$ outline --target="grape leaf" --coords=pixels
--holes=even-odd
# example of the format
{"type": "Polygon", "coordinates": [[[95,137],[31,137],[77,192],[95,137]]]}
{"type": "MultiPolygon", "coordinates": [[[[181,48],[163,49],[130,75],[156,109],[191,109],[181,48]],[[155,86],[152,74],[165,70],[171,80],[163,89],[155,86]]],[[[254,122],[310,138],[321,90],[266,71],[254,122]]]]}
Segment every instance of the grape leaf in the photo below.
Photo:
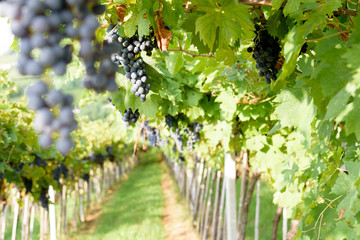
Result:
{"type": "Polygon", "coordinates": [[[360,111],[359,105],[360,107],[360,99],[358,91],[357,93],[358,95],[355,97],[353,102],[347,105],[347,106],[344,111],[340,114],[338,116],[336,119],[337,122],[345,121],[345,126],[346,126],[345,130],[347,135],[349,135],[352,133],[356,134],[357,139],[360,139],[360,121],[359,117],[360,111]]]}
{"type": "Polygon", "coordinates": [[[181,15],[183,15],[184,11],[183,5],[183,1],[179,0],[175,0],[171,1],[167,0],[164,0],[163,3],[163,17],[164,21],[171,29],[173,28],[177,28],[178,26],[178,20],[181,15]]]}
{"type": "Polygon", "coordinates": [[[216,102],[218,102],[220,103],[220,107],[222,110],[221,112],[222,116],[220,116],[224,119],[229,121],[233,119],[234,114],[236,110],[237,102],[237,100],[234,95],[233,91],[228,88],[225,90],[220,92],[219,96],[216,98],[216,102]]]}
{"type": "Polygon", "coordinates": [[[144,10],[139,14],[138,27],[138,34],[141,38],[141,36],[145,36],[149,35],[149,27],[150,21],[147,19],[145,19],[142,17],[145,12],[144,10]]]}
{"type": "Polygon", "coordinates": [[[174,52],[173,52],[169,54],[170,55],[165,57],[166,66],[169,72],[174,75],[174,74],[178,73],[178,71],[182,68],[184,63],[184,59],[182,55],[182,53],[174,52]]]}
{"type": "Polygon", "coordinates": [[[301,88],[286,88],[281,91],[281,93],[276,97],[275,101],[280,103],[275,110],[275,114],[277,114],[280,120],[282,127],[290,127],[294,126],[298,128],[305,136],[310,136],[311,130],[311,124],[315,116],[317,108],[314,104],[312,97],[308,93],[307,89],[301,88]]]}
{"type": "Polygon", "coordinates": [[[192,106],[196,106],[201,98],[203,97],[203,93],[199,92],[189,88],[185,88],[185,101],[187,105],[192,106]]]}
{"type": "Polygon", "coordinates": [[[218,14],[206,14],[206,15],[199,17],[196,21],[196,33],[199,33],[200,38],[204,43],[206,45],[212,50],[215,41],[217,28],[218,26],[219,18],[218,14]]]}
{"type": "Polygon", "coordinates": [[[285,16],[289,15],[291,16],[295,16],[293,15],[299,14],[300,6],[300,1],[294,0],[290,0],[290,2],[289,0],[285,6],[283,11],[285,16]]]}
{"type": "Polygon", "coordinates": [[[348,84],[348,85],[338,92],[330,101],[328,105],[326,115],[325,114],[325,119],[334,119],[338,114],[344,110],[346,106],[350,96],[351,96],[353,91],[352,92],[351,86],[353,85],[348,84]]]}
{"type": "Polygon", "coordinates": [[[267,22],[268,27],[267,29],[270,35],[279,37],[280,39],[284,38],[287,32],[288,28],[286,24],[285,18],[281,10],[279,10],[270,16],[267,22]]]}
{"type": "Polygon", "coordinates": [[[214,124],[208,124],[204,126],[203,131],[202,131],[210,146],[214,146],[214,147],[221,141],[222,141],[225,152],[229,150],[229,144],[232,131],[231,124],[230,124],[225,121],[218,121],[214,124]]]}
{"type": "Polygon", "coordinates": [[[236,2],[227,1],[222,5],[216,4],[212,4],[215,6],[211,7],[207,5],[203,6],[199,6],[199,10],[205,11],[205,14],[197,18],[195,25],[196,33],[198,33],[202,41],[209,47],[211,51],[214,50],[214,46],[217,34],[218,32],[219,48],[228,48],[228,46],[233,46],[236,41],[240,39],[242,35],[246,35],[245,31],[253,30],[253,24],[251,20],[250,15],[248,11],[249,7],[235,3],[236,2]]]}
{"type": "Polygon", "coordinates": [[[135,33],[137,28],[138,22],[139,24],[139,19],[138,17],[134,17],[135,14],[139,14],[134,12],[133,13],[133,17],[132,17],[127,21],[124,24],[124,32],[127,37],[132,37],[135,33]]]}
{"type": "Polygon", "coordinates": [[[272,5],[272,9],[279,9],[282,5],[284,1],[285,0],[273,0],[271,1],[272,5]]]}
{"type": "Polygon", "coordinates": [[[236,61],[237,60],[234,52],[230,49],[218,49],[216,52],[216,60],[220,62],[224,62],[225,65],[233,65],[236,61]]]}

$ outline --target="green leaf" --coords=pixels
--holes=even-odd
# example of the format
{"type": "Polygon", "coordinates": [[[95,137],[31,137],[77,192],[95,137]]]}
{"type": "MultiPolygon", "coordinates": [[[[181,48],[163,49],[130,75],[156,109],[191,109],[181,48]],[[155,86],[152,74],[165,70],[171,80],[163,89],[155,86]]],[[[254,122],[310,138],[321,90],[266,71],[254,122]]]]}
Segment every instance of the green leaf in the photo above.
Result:
{"type": "Polygon", "coordinates": [[[350,88],[351,85],[349,84],[335,95],[330,101],[328,105],[326,115],[325,114],[325,119],[334,119],[338,114],[344,110],[346,106],[350,96],[351,96],[353,91],[350,88]]]}
{"type": "Polygon", "coordinates": [[[275,37],[279,37],[280,39],[284,38],[287,32],[288,28],[286,24],[285,18],[281,10],[279,10],[270,16],[267,22],[268,27],[267,29],[270,34],[271,35],[275,37]]]}
{"type": "Polygon", "coordinates": [[[223,61],[225,65],[233,65],[236,61],[237,60],[235,55],[234,51],[233,51],[229,49],[218,49],[216,52],[216,60],[220,62],[223,61]]]}
{"type": "Polygon", "coordinates": [[[143,12],[139,14],[138,29],[138,35],[141,36],[145,36],[149,35],[149,27],[150,21],[148,19],[144,19],[142,16],[145,12],[146,11],[141,11],[143,12]]]}
{"type": "Polygon", "coordinates": [[[212,49],[215,41],[217,28],[218,26],[219,19],[218,18],[218,14],[206,14],[206,15],[199,17],[196,21],[195,25],[196,29],[196,33],[199,33],[200,38],[204,43],[204,44],[208,46],[211,51],[212,49]]]}
{"type": "Polygon", "coordinates": [[[282,72],[279,76],[278,79],[275,84],[276,87],[280,87],[283,86],[283,82],[293,73],[296,65],[297,58],[298,58],[301,47],[305,41],[303,35],[301,34],[302,30],[299,26],[296,26],[291,29],[286,38],[286,41],[283,49],[285,61],[283,66],[282,68],[282,72]]]}
{"type": "Polygon", "coordinates": [[[151,24],[154,28],[156,31],[157,26],[155,22],[154,9],[154,0],[142,0],[141,3],[141,10],[146,10],[147,12],[147,18],[151,23],[151,24]]]}
{"type": "Polygon", "coordinates": [[[300,1],[296,0],[288,0],[286,4],[283,11],[285,16],[289,15],[291,16],[295,15],[296,12],[298,15],[300,8],[300,1]]]}
{"type": "Polygon", "coordinates": [[[141,102],[138,100],[136,105],[139,110],[140,113],[145,115],[147,118],[155,118],[159,108],[158,101],[161,99],[155,94],[153,94],[149,93],[146,98],[146,100],[145,102],[141,102]]]}
{"type": "Polygon", "coordinates": [[[165,95],[167,95],[170,101],[173,101],[178,103],[182,101],[181,96],[182,98],[182,93],[180,89],[180,84],[170,78],[165,78],[162,84],[163,88],[163,89],[159,91],[162,96],[165,95]]]}
{"type": "Polygon", "coordinates": [[[285,0],[273,0],[271,1],[272,5],[272,9],[279,9],[282,5],[284,1],[285,0]]]}
{"type": "Polygon", "coordinates": [[[275,125],[269,132],[268,134],[267,132],[267,136],[269,136],[273,134],[278,130],[281,128],[281,124],[279,120],[275,125]]]}
{"type": "Polygon", "coordinates": [[[309,94],[308,90],[303,88],[286,88],[281,91],[281,93],[276,97],[275,101],[280,103],[275,110],[275,114],[277,114],[280,120],[282,127],[291,127],[293,126],[298,128],[304,135],[309,137],[311,132],[311,124],[315,116],[317,108],[314,104],[312,97],[309,94]]]}
{"type": "Polygon", "coordinates": [[[359,119],[360,113],[360,97],[359,95],[355,97],[354,102],[351,103],[347,105],[347,107],[344,112],[345,114],[344,116],[340,115],[338,116],[337,121],[341,121],[344,120],[345,122],[345,130],[347,135],[349,135],[352,133],[354,133],[359,141],[360,137],[360,117],[359,119]]]}
{"type": "Polygon", "coordinates": [[[179,70],[183,67],[184,63],[184,61],[182,53],[178,53],[177,52],[173,53],[170,53],[168,57],[167,55],[165,58],[166,66],[169,72],[174,75],[174,74],[178,73],[179,70]]]}
{"type": "Polygon", "coordinates": [[[163,17],[165,24],[171,28],[178,28],[179,24],[179,18],[184,12],[183,1],[179,0],[171,0],[173,1],[168,0],[164,0],[163,3],[163,17]]]}
{"type": "Polygon", "coordinates": [[[195,106],[193,107],[188,110],[187,109],[186,115],[191,119],[197,119],[204,116],[205,112],[203,111],[205,110],[199,107],[195,106]]]}
{"type": "Polygon", "coordinates": [[[228,88],[225,90],[220,92],[219,96],[216,98],[216,102],[218,102],[220,103],[220,107],[222,111],[221,114],[223,118],[224,119],[229,121],[233,119],[234,114],[236,110],[237,103],[237,99],[235,97],[233,91],[228,88]]]}
{"type": "Polygon", "coordinates": [[[203,96],[203,93],[199,92],[189,88],[186,88],[185,91],[185,100],[186,104],[190,106],[194,106],[198,105],[199,101],[203,96]]]}
{"type": "Polygon", "coordinates": [[[198,17],[195,23],[195,32],[199,34],[200,38],[210,49],[212,52],[214,49],[214,45],[216,42],[216,37],[218,33],[218,40],[219,48],[227,48],[234,45],[236,41],[240,40],[242,35],[250,35],[249,31],[253,30],[253,25],[249,11],[249,7],[231,1],[227,1],[224,5],[215,4],[211,4],[217,7],[209,7],[210,4],[199,6],[200,10],[206,13],[202,16],[198,17]]]}
{"type": "Polygon", "coordinates": [[[130,18],[126,23],[125,21],[124,28],[124,32],[127,37],[130,37],[134,35],[136,31],[137,27],[139,20],[138,22],[138,17],[134,17],[134,13],[135,14],[133,11],[133,16],[131,17],[130,18]]]}

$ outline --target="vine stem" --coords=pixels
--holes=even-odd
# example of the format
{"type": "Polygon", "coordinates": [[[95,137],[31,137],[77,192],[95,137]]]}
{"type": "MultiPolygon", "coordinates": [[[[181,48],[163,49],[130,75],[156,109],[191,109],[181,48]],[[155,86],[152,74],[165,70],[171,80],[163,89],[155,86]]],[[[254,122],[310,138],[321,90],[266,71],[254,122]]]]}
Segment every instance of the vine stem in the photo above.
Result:
{"type": "Polygon", "coordinates": [[[314,42],[318,41],[332,37],[336,36],[343,33],[349,33],[349,31],[347,30],[345,31],[343,31],[336,33],[326,36],[316,39],[307,40],[304,42],[314,42]]]}
{"type": "Polygon", "coordinates": [[[187,54],[193,57],[208,57],[215,58],[215,55],[209,54],[197,54],[184,50],[180,48],[181,49],[168,49],[168,51],[178,52],[182,52],[187,54]]]}
{"type": "MultiPolygon", "coordinates": [[[[319,221],[320,220],[319,234],[320,236],[321,223],[323,216],[325,212],[330,206],[331,204],[340,198],[344,196],[344,194],[343,194],[339,196],[329,202],[328,204],[320,214],[318,217],[316,222],[315,223],[314,227],[313,227],[309,229],[301,232],[304,232],[302,233],[308,232],[312,230],[316,229],[317,224],[319,221]]],[[[319,240],[319,235],[318,238],[319,240]]]]}
{"type": "Polygon", "coordinates": [[[260,0],[262,1],[256,0],[239,0],[238,3],[247,5],[258,6],[272,6],[272,5],[271,1],[267,0],[260,0]]]}

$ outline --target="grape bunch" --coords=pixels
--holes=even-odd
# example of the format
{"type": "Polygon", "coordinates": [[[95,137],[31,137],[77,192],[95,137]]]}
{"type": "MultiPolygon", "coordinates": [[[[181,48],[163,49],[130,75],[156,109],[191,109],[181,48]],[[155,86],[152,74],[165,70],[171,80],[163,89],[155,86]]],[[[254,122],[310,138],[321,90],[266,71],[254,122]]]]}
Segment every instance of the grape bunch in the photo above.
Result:
{"type": "MultiPolygon", "coordinates": [[[[130,108],[127,109],[126,108],[123,115],[122,115],[122,119],[125,123],[127,127],[128,126],[133,123],[136,123],[139,117],[140,117],[140,114],[137,108],[133,113],[133,110],[130,108]]],[[[107,99],[109,103],[111,103],[113,98],[109,97],[107,99]]],[[[119,109],[120,114],[122,114],[121,112],[119,109]]],[[[114,104],[111,105],[115,106],[114,104]]]]}
{"type": "Polygon", "coordinates": [[[62,185],[60,183],[61,174],[63,174],[64,178],[68,178],[68,175],[69,169],[62,163],[58,165],[53,171],[53,179],[57,182],[58,186],[62,185]]]}
{"type": "Polygon", "coordinates": [[[146,129],[147,137],[148,143],[149,141],[150,146],[159,146],[161,142],[160,132],[159,129],[155,128],[150,127],[152,126],[147,126],[146,129]]]}
{"type": "Polygon", "coordinates": [[[22,180],[25,187],[26,193],[24,194],[31,193],[32,191],[32,187],[33,183],[32,179],[26,178],[27,177],[22,177],[22,180]]]}
{"type": "Polygon", "coordinates": [[[85,173],[82,175],[82,179],[87,182],[89,183],[90,179],[90,174],[89,173],[85,173]]]}
{"type": "Polygon", "coordinates": [[[125,109],[124,116],[123,114],[122,119],[126,124],[128,126],[132,123],[136,123],[140,115],[138,109],[136,109],[133,113],[133,111],[130,107],[129,109],[125,109]]]}
{"type": "Polygon", "coordinates": [[[306,53],[307,52],[308,44],[306,43],[304,43],[301,48],[299,55],[303,54],[301,53],[306,53]]]}
{"type": "Polygon", "coordinates": [[[89,156],[90,160],[97,164],[102,168],[104,167],[104,164],[106,157],[100,153],[96,154],[95,153],[91,153],[89,156]]]}
{"type": "Polygon", "coordinates": [[[46,68],[51,68],[56,75],[62,75],[66,73],[67,66],[72,60],[73,45],[65,45],[62,40],[69,38],[73,40],[79,40],[80,44],[80,48],[79,55],[84,62],[86,69],[86,76],[83,83],[86,88],[93,89],[98,93],[106,90],[111,91],[117,91],[117,86],[115,79],[115,74],[118,68],[111,60],[111,55],[118,51],[118,45],[104,41],[102,45],[96,41],[95,32],[99,25],[97,15],[105,13],[106,7],[93,0],[31,0],[27,1],[23,0],[7,0],[5,8],[10,10],[3,14],[7,16],[11,19],[11,28],[14,35],[20,38],[20,54],[18,60],[18,69],[21,74],[28,75],[39,75],[43,73],[46,68]]]}
{"type": "Polygon", "coordinates": [[[53,171],[53,178],[57,183],[58,186],[62,185],[60,183],[61,173],[61,169],[60,167],[56,167],[53,171]]]}
{"type": "Polygon", "coordinates": [[[52,68],[55,74],[60,75],[65,74],[67,64],[72,61],[72,51],[73,49],[71,45],[64,45],[61,41],[66,38],[75,39],[81,39],[81,45],[85,45],[95,38],[94,33],[98,26],[96,15],[104,13],[106,9],[103,5],[99,5],[95,0],[73,1],[51,0],[7,0],[2,8],[5,10],[1,13],[11,19],[10,27],[14,35],[20,38],[20,55],[18,61],[18,69],[21,74],[32,75],[39,75],[43,73],[46,68],[52,68]],[[35,58],[37,50],[40,54],[35,58]]]}
{"type": "Polygon", "coordinates": [[[46,188],[42,187],[41,190],[40,195],[38,199],[40,203],[43,208],[48,209],[49,200],[48,197],[48,187],[46,188]]]}
{"type": "Polygon", "coordinates": [[[68,178],[69,169],[62,163],[60,165],[61,173],[63,174],[64,178],[68,178]]]}
{"type": "Polygon", "coordinates": [[[62,155],[66,155],[69,152],[73,145],[69,134],[77,127],[77,122],[74,117],[72,106],[73,98],[71,95],[65,94],[58,90],[49,90],[45,82],[41,81],[38,81],[27,89],[28,103],[28,107],[31,109],[36,110],[36,116],[33,122],[35,130],[39,132],[40,134],[38,141],[40,146],[45,149],[49,148],[53,143],[52,133],[58,131],[60,136],[56,143],[56,148],[62,155]],[[54,117],[54,111],[50,111],[58,105],[60,106],[59,112],[57,118],[54,117]]]}
{"type": "Polygon", "coordinates": [[[175,122],[176,122],[176,119],[172,116],[169,114],[168,113],[165,117],[165,122],[168,127],[171,128],[173,127],[175,122]]]}
{"type": "Polygon", "coordinates": [[[43,159],[37,155],[35,155],[35,158],[33,164],[34,166],[34,164],[38,167],[45,166],[46,168],[47,164],[47,163],[45,159],[43,159]]]}
{"type": "Polygon", "coordinates": [[[203,127],[203,125],[193,121],[192,126],[186,128],[185,131],[188,135],[187,146],[188,149],[191,153],[194,149],[194,144],[199,141],[200,141],[200,135],[199,133],[200,131],[203,127]]]}
{"type": "Polygon", "coordinates": [[[112,43],[110,43],[106,40],[104,40],[103,44],[98,44],[94,46],[91,45],[91,39],[86,46],[86,49],[83,44],[80,49],[79,55],[83,58],[86,70],[86,75],[83,80],[83,84],[85,88],[94,90],[98,93],[104,92],[106,90],[113,92],[118,89],[115,79],[115,77],[118,67],[111,59],[111,55],[117,51],[119,45],[112,43]]]}
{"type": "Polygon", "coordinates": [[[259,25],[255,25],[256,31],[255,30],[256,36],[253,40],[256,46],[247,48],[247,52],[253,52],[252,56],[256,62],[256,68],[260,70],[259,75],[260,77],[264,77],[267,84],[271,84],[271,80],[276,81],[277,77],[278,70],[276,68],[277,63],[279,59],[279,55],[281,48],[279,44],[279,40],[277,37],[273,37],[268,33],[267,29],[263,28],[259,25]]]}
{"type": "Polygon", "coordinates": [[[150,88],[150,84],[146,83],[148,78],[146,73],[145,64],[143,60],[140,55],[139,55],[141,51],[145,51],[149,57],[151,56],[153,48],[156,47],[156,40],[151,40],[154,35],[153,29],[149,36],[139,37],[136,31],[135,35],[129,38],[125,37],[121,37],[118,31],[114,25],[110,25],[109,29],[108,29],[110,37],[109,36],[109,41],[119,43],[119,50],[120,50],[118,54],[113,54],[112,57],[113,62],[119,65],[123,66],[125,72],[125,76],[133,85],[131,91],[136,95],[134,96],[139,97],[142,102],[146,101],[146,96],[148,93],[150,88]]]}
{"type": "Polygon", "coordinates": [[[170,135],[171,137],[175,142],[176,147],[179,153],[183,153],[183,136],[184,135],[180,134],[180,130],[178,127],[175,131],[175,132],[170,129],[170,135]]]}

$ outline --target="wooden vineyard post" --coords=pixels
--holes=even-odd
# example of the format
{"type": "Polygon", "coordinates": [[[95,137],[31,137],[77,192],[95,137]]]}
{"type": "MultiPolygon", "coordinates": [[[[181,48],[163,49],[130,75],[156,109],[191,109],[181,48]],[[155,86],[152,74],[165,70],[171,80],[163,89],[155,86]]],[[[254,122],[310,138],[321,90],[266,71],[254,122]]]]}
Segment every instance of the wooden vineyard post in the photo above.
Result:
{"type": "Polygon", "coordinates": [[[195,192],[194,194],[194,189],[195,181],[197,176],[198,168],[199,163],[197,162],[196,162],[192,172],[190,175],[190,180],[188,185],[188,189],[189,193],[188,194],[188,198],[187,200],[190,207],[190,210],[193,216],[193,208],[194,210],[193,201],[194,203],[193,199],[195,192]]]}
{"type": "Polygon", "coordinates": [[[63,208],[61,209],[62,215],[62,221],[61,226],[62,230],[62,234],[65,235],[67,234],[67,202],[67,186],[65,185],[63,185],[62,190],[61,197],[63,201],[63,208]]]}
{"type": "Polygon", "coordinates": [[[248,155],[249,152],[248,151],[244,151],[242,161],[242,165],[240,191],[239,207],[238,218],[238,238],[240,237],[240,233],[241,225],[242,214],[244,210],[244,204],[247,192],[249,176],[249,172],[248,155]]]}
{"type": "Polygon", "coordinates": [[[194,189],[195,187],[195,193],[193,203],[194,208],[193,213],[193,219],[195,219],[197,214],[199,202],[199,196],[201,192],[203,177],[205,174],[206,176],[206,170],[204,166],[204,162],[202,160],[200,163],[199,172],[196,177],[195,182],[194,189]]]}
{"type": "Polygon", "coordinates": [[[191,181],[193,177],[192,172],[187,164],[186,171],[186,185],[185,196],[186,202],[190,205],[189,199],[190,195],[190,187],[191,181]]]}
{"type": "Polygon", "coordinates": [[[205,219],[206,205],[206,200],[208,196],[208,192],[210,183],[211,175],[211,168],[208,168],[207,173],[208,171],[207,175],[205,187],[204,192],[202,196],[199,215],[199,225],[198,223],[199,231],[200,235],[202,235],[203,231],[202,232],[205,219]]]}
{"type": "Polygon", "coordinates": [[[255,172],[257,173],[254,173],[251,179],[251,181],[248,192],[247,192],[243,210],[242,217],[240,220],[241,222],[240,235],[239,239],[242,240],[246,239],[245,238],[246,232],[246,228],[248,216],[249,209],[253,192],[256,184],[259,179],[261,175],[260,172],[255,172]]]}
{"type": "Polygon", "coordinates": [[[44,223],[43,225],[44,219],[44,209],[43,207],[39,205],[40,222],[40,240],[44,240],[44,223]]]}
{"type": "Polygon", "coordinates": [[[4,240],[5,238],[6,223],[6,219],[8,211],[9,204],[6,201],[6,203],[2,205],[1,217],[0,222],[1,220],[0,235],[0,240],[4,240]]]}
{"type": "Polygon", "coordinates": [[[212,220],[212,209],[213,191],[214,185],[216,178],[216,172],[214,172],[211,180],[210,185],[208,197],[206,207],[204,224],[203,229],[203,237],[201,237],[205,240],[208,238],[208,234],[210,229],[210,227],[212,220]]]}
{"type": "Polygon", "coordinates": [[[44,229],[44,239],[48,239],[49,235],[49,230],[48,215],[48,209],[44,209],[44,217],[43,219],[44,223],[43,221],[44,229]]]}
{"type": "Polygon", "coordinates": [[[287,239],[288,226],[287,225],[287,209],[285,208],[283,208],[283,218],[282,233],[282,239],[285,240],[287,239]]]}
{"type": "Polygon", "coordinates": [[[85,222],[84,205],[84,186],[83,182],[85,182],[81,179],[78,180],[79,190],[79,210],[80,220],[82,223],[85,222]]]}
{"type": "Polygon", "coordinates": [[[27,194],[24,199],[23,216],[22,220],[21,237],[22,240],[26,240],[28,239],[28,235],[29,211],[29,197],[27,194]]]}
{"type": "Polygon", "coordinates": [[[119,182],[120,180],[120,167],[118,162],[116,162],[115,169],[115,178],[116,182],[119,182]]]}
{"type": "Polygon", "coordinates": [[[291,221],[290,228],[286,236],[286,240],[292,240],[294,239],[297,232],[298,226],[300,222],[300,220],[296,219],[295,219],[291,221]]]}
{"type": "Polygon", "coordinates": [[[74,200],[73,219],[73,226],[75,231],[77,230],[78,216],[79,211],[78,210],[78,205],[79,191],[78,182],[75,182],[74,200]]]}
{"type": "Polygon", "coordinates": [[[100,187],[101,189],[101,193],[102,199],[104,199],[106,190],[107,189],[106,174],[106,168],[102,168],[101,171],[101,181],[100,179],[101,183],[100,187]]]}
{"type": "Polygon", "coordinates": [[[99,171],[94,172],[96,173],[95,180],[96,180],[95,185],[96,183],[96,190],[97,202],[100,203],[102,198],[102,194],[100,181],[100,177],[101,177],[99,173],[97,172],[99,171]]]}
{"type": "Polygon", "coordinates": [[[257,187],[256,204],[255,221],[255,227],[254,240],[259,240],[259,230],[260,212],[260,194],[261,182],[259,179],[257,182],[257,187]]]}
{"type": "Polygon", "coordinates": [[[30,224],[29,229],[30,227],[29,232],[30,230],[29,235],[29,239],[32,240],[33,234],[34,225],[35,215],[35,203],[33,202],[31,207],[30,218],[30,224]]]}
{"type": "Polygon", "coordinates": [[[185,198],[186,198],[186,194],[187,182],[187,177],[186,170],[187,168],[184,163],[181,164],[182,174],[182,197],[185,198]]]}
{"type": "Polygon", "coordinates": [[[197,225],[196,226],[196,230],[198,233],[200,229],[200,225],[201,213],[203,200],[205,192],[206,183],[205,182],[207,178],[208,173],[208,169],[206,168],[205,167],[204,172],[202,178],[200,187],[199,192],[199,194],[196,206],[196,211],[195,213],[197,225]]]}
{"type": "Polygon", "coordinates": [[[222,222],[226,220],[223,219],[224,206],[225,202],[225,180],[223,176],[222,181],[222,187],[220,200],[219,209],[219,215],[218,219],[217,228],[216,240],[221,240],[222,234],[222,226],[223,226],[222,222]]]}
{"type": "Polygon", "coordinates": [[[225,186],[226,192],[226,222],[227,230],[226,228],[227,239],[230,240],[236,240],[237,236],[236,202],[236,173],[235,162],[231,157],[231,156],[228,152],[225,156],[224,179],[225,186]]]}
{"type": "Polygon", "coordinates": [[[219,198],[221,194],[221,175],[221,171],[217,171],[216,187],[215,194],[214,206],[213,215],[212,219],[213,219],[212,223],[212,227],[211,240],[215,240],[216,239],[217,231],[217,227],[219,223],[218,221],[219,215],[219,209],[220,207],[219,202],[219,198]]]}
{"type": "Polygon", "coordinates": [[[91,204],[91,192],[92,190],[91,179],[87,180],[89,181],[85,181],[86,185],[87,199],[86,206],[87,204],[87,211],[90,208],[91,204]]]}
{"type": "Polygon", "coordinates": [[[277,231],[278,227],[281,217],[283,209],[282,207],[278,206],[276,212],[276,213],[273,219],[273,228],[271,240],[276,240],[277,236],[277,231]]]}
{"type": "Polygon", "coordinates": [[[19,205],[17,201],[19,199],[20,195],[20,194],[17,189],[18,188],[13,188],[12,190],[13,204],[14,208],[13,209],[14,218],[13,219],[12,236],[11,240],[16,240],[16,232],[18,220],[19,212],[19,205]]]}
{"type": "Polygon", "coordinates": [[[50,184],[48,192],[49,196],[49,215],[50,233],[50,240],[56,240],[56,223],[55,206],[55,192],[52,186],[50,184]]]}

